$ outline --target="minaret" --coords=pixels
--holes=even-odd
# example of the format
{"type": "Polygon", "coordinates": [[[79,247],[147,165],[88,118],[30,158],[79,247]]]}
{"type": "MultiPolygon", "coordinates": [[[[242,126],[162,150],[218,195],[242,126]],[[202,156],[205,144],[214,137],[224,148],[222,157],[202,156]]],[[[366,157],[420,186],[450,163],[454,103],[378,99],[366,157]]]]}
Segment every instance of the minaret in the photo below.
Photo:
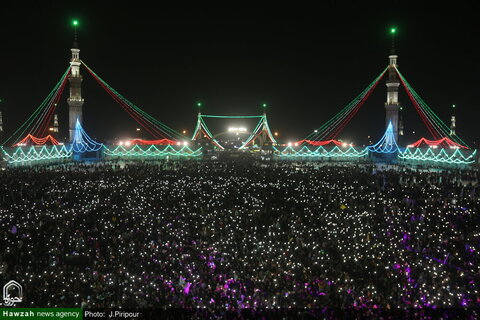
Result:
{"type": "Polygon", "coordinates": [[[3,120],[2,107],[1,103],[4,101],[0,98],[0,136],[1,138],[4,130],[3,129],[3,120]]]}
{"type": "Polygon", "coordinates": [[[54,115],[53,128],[52,132],[56,134],[58,134],[59,130],[58,116],[59,115],[55,113],[54,115]]]}
{"type": "Polygon", "coordinates": [[[3,132],[3,115],[1,109],[0,111],[0,137],[2,136],[3,132]]]}
{"type": "Polygon", "coordinates": [[[392,28],[390,32],[392,36],[392,45],[391,52],[389,56],[389,60],[390,62],[388,70],[388,79],[386,83],[387,89],[387,102],[385,103],[386,113],[386,126],[388,127],[389,123],[392,122],[393,132],[396,141],[398,141],[399,123],[399,109],[400,107],[398,99],[398,90],[400,83],[395,67],[397,67],[397,59],[398,57],[395,53],[394,40],[394,36],[396,32],[396,28],[392,28]]]}
{"type": "Polygon", "coordinates": [[[453,105],[452,106],[452,111],[451,122],[450,131],[450,135],[452,135],[452,136],[456,134],[455,132],[456,128],[456,124],[455,107],[457,106],[453,105]]]}
{"type": "Polygon", "coordinates": [[[81,84],[83,79],[80,73],[80,66],[81,64],[79,56],[80,49],[78,47],[76,27],[78,25],[78,21],[74,19],[73,24],[75,28],[75,39],[73,44],[73,48],[71,48],[72,57],[70,61],[71,68],[71,72],[68,78],[70,83],[70,95],[67,101],[69,105],[69,141],[73,140],[77,118],[81,125],[82,123],[83,106],[84,100],[81,95],[81,84]]]}
{"type": "Polygon", "coordinates": [[[403,111],[402,113],[403,109],[400,105],[399,123],[398,126],[398,133],[400,137],[404,136],[404,131],[403,118],[404,120],[403,111]]]}

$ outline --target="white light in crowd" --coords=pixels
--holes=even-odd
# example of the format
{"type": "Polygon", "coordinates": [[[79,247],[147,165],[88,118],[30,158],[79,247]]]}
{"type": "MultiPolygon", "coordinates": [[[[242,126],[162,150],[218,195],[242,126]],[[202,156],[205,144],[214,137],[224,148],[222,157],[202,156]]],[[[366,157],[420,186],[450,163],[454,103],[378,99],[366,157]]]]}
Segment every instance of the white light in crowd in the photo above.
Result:
{"type": "Polygon", "coordinates": [[[241,133],[247,132],[247,128],[243,127],[229,127],[228,130],[228,132],[232,132],[241,133]]]}
{"type": "Polygon", "coordinates": [[[184,146],[187,146],[188,144],[187,140],[186,142],[185,140],[183,143],[184,146]]]}
{"type": "Polygon", "coordinates": [[[288,146],[291,146],[293,144],[290,142],[288,142],[288,146]]]}
{"type": "Polygon", "coordinates": [[[179,142],[175,143],[178,145],[181,145],[181,143],[179,142]]]}
{"type": "Polygon", "coordinates": [[[118,145],[122,146],[124,143],[123,141],[119,141],[118,145]]]}
{"type": "Polygon", "coordinates": [[[126,146],[130,146],[131,144],[131,142],[130,141],[126,141],[125,144],[126,146]]]}
{"type": "Polygon", "coordinates": [[[347,143],[343,142],[345,143],[342,143],[342,146],[345,147],[347,146],[347,143]]]}

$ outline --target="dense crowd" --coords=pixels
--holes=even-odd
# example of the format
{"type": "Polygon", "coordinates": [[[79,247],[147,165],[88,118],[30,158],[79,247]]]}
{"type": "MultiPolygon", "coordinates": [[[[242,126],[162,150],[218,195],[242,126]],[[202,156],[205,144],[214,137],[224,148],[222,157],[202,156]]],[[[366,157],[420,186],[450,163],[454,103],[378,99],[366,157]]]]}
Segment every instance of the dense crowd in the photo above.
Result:
{"type": "Polygon", "coordinates": [[[212,309],[271,308],[313,308],[326,306],[344,308],[407,308],[476,307],[480,305],[479,278],[480,228],[478,170],[422,172],[405,168],[383,169],[368,165],[320,165],[309,163],[203,161],[127,163],[107,162],[87,165],[67,164],[47,167],[13,168],[0,172],[0,285],[14,278],[23,286],[24,300],[20,306],[109,307],[196,307],[212,309]]]}

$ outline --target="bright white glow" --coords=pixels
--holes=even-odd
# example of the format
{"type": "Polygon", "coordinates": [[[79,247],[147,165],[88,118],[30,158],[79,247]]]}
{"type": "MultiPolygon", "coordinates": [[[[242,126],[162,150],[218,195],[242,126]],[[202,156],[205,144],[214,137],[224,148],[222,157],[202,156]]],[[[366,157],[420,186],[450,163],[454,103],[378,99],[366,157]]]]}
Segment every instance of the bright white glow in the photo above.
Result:
{"type": "Polygon", "coordinates": [[[125,144],[126,146],[130,146],[131,144],[131,142],[130,141],[126,141],[125,144]]]}
{"type": "Polygon", "coordinates": [[[124,143],[123,141],[119,141],[118,145],[122,146],[124,143]]]}
{"type": "Polygon", "coordinates": [[[185,140],[183,143],[184,146],[187,146],[188,144],[187,140],[186,142],[185,140]]]}
{"type": "Polygon", "coordinates": [[[343,142],[345,143],[342,143],[342,146],[345,147],[347,146],[347,143],[343,142]]]}
{"type": "Polygon", "coordinates": [[[181,143],[179,142],[177,142],[177,145],[181,145],[181,143]]]}
{"type": "Polygon", "coordinates": [[[293,144],[290,142],[288,142],[288,146],[291,146],[293,144]]]}
{"type": "Polygon", "coordinates": [[[228,132],[241,133],[243,133],[247,132],[247,128],[243,127],[229,127],[228,130],[228,132]]]}

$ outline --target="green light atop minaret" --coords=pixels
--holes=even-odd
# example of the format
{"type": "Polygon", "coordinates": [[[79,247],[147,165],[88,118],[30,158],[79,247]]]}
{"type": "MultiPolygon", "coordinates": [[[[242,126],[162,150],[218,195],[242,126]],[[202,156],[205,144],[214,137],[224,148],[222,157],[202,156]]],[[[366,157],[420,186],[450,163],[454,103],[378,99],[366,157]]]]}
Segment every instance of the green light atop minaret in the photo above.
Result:
{"type": "Polygon", "coordinates": [[[79,21],[75,19],[73,20],[72,21],[72,25],[76,27],[78,26],[79,22],[79,21]]]}
{"type": "Polygon", "coordinates": [[[396,27],[392,27],[390,30],[391,35],[392,34],[395,34],[397,30],[397,28],[396,27]]]}

